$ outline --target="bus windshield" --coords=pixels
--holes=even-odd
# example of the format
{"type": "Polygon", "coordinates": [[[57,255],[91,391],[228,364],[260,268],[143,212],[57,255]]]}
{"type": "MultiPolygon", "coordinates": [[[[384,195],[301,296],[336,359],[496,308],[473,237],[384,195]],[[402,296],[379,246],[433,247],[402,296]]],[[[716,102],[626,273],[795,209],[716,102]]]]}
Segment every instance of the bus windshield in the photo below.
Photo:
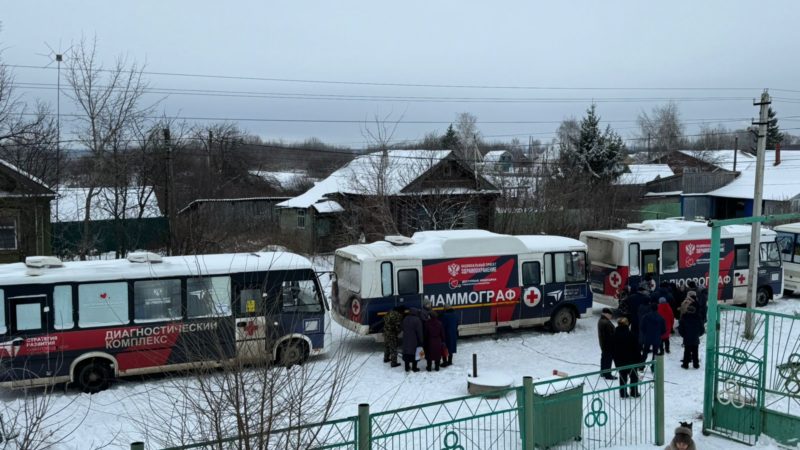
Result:
{"type": "Polygon", "coordinates": [[[781,263],[780,255],[777,242],[766,242],[760,244],[760,253],[759,257],[761,262],[761,265],[765,267],[780,267],[781,263]]]}
{"type": "Polygon", "coordinates": [[[337,278],[337,282],[340,289],[343,289],[353,293],[359,293],[361,285],[361,270],[360,263],[337,255],[335,258],[335,263],[334,265],[337,278]]]}
{"type": "Polygon", "coordinates": [[[800,243],[796,243],[796,235],[792,233],[777,231],[777,241],[781,255],[782,260],[786,262],[800,262],[800,243]]]}

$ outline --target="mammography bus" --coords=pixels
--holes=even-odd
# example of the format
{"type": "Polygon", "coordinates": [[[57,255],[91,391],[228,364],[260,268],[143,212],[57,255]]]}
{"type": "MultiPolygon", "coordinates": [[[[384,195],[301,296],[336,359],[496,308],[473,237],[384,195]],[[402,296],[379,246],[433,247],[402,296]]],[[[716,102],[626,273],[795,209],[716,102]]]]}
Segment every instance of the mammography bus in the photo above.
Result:
{"type": "MultiPolygon", "coordinates": [[[[672,282],[684,287],[690,280],[702,287],[708,286],[711,229],[705,222],[665,219],[661,220],[648,220],[635,224],[629,224],[627,229],[581,232],[580,239],[588,245],[591,268],[591,283],[595,301],[617,308],[619,294],[627,285],[635,289],[647,274],[652,274],[654,286],[664,282],[672,282]]],[[[750,274],[748,269],[749,261],[751,226],[747,225],[730,225],[722,228],[721,235],[719,285],[719,300],[745,301],[750,274]]],[[[781,297],[783,281],[782,269],[774,231],[761,228],[759,267],[757,277],[757,304],[764,307],[771,299],[781,297]]]]}
{"type": "Polygon", "coordinates": [[[800,223],[793,223],[773,227],[777,235],[777,240],[783,262],[784,274],[784,288],[788,291],[796,293],[800,292],[800,223]]]}
{"type": "Polygon", "coordinates": [[[480,230],[419,231],[410,238],[398,236],[388,237],[386,241],[348,246],[335,251],[332,315],[337,322],[363,336],[382,332],[384,314],[395,306],[420,308],[424,301],[429,301],[435,311],[451,305],[459,315],[460,335],[491,333],[499,327],[522,327],[548,323],[557,331],[572,331],[578,317],[586,312],[593,300],[588,281],[585,245],[578,240],[555,236],[518,236],[502,235],[480,230]]]}
{"type": "Polygon", "coordinates": [[[130,253],[127,259],[98,261],[62,262],[54,257],[29,257],[25,263],[0,265],[0,385],[18,387],[73,381],[86,392],[96,392],[106,388],[115,377],[216,365],[235,358],[247,361],[275,361],[289,365],[302,362],[307,356],[322,352],[326,345],[326,305],[310,261],[294,253],[249,253],[164,257],[149,253],[130,253]]]}

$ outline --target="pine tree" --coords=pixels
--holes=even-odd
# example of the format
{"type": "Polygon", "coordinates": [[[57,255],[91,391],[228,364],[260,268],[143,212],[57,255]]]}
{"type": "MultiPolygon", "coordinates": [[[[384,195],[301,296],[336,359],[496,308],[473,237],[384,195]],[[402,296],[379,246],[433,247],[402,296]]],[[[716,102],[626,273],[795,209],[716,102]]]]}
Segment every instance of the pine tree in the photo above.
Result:
{"type": "Polygon", "coordinates": [[[454,129],[452,124],[450,124],[445,134],[441,138],[441,145],[443,149],[454,150],[459,149],[459,140],[457,135],[454,129]]]}
{"type": "Polygon", "coordinates": [[[778,120],[776,116],[776,112],[769,106],[768,113],[767,140],[766,147],[768,149],[775,149],[777,144],[781,143],[783,140],[783,135],[780,131],[778,124],[778,120]]]}
{"type": "Polygon", "coordinates": [[[620,136],[607,126],[605,132],[601,132],[600,125],[600,118],[596,112],[596,107],[593,103],[587,111],[587,115],[580,121],[580,133],[577,139],[571,138],[573,142],[562,144],[561,156],[565,174],[576,175],[589,175],[589,178],[595,181],[610,181],[616,179],[624,170],[622,163],[626,151],[624,143],[620,136]]]}

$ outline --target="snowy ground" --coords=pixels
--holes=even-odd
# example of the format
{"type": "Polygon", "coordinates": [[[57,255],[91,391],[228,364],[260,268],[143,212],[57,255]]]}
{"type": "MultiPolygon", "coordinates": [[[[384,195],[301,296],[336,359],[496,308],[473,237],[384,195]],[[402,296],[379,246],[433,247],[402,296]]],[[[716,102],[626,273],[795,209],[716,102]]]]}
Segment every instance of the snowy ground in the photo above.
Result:
{"type": "MultiPolygon", "coordinates": [[[[466,395],[466,376],[471,367],[471,353],[477,353],[481,370],[502,369],[519,384],[523,376],[546,377],[555,369],[572,374],[599,370],[599,354],[596,333],[597,314],[579,320],[573,333],[553,334],[540,329],[502,333],[495,336],[465,338],[459,341],[459,351],[454,360],[454,365],[439,372],[408,374],[400,368],[392,369],[382,362],[382,346],[368,338],[352,338],[339,325],[333,324],[334,349],[344,345],[354,358],[354,365],[350,382],[344,394],[339,416],[356,415],[358,403],[370,403],[372,412],[466,395]]],[[[130,442],[144,439],[142,426],[133,424],[135,420],[146,420],[149,416],[147,398],[167,381],[158,378],[121,380],[108,390],[91,396],[72,390],[57,393],[53,407],[54,418],[74,431],[60,448],[90,449],[109,444],[107,448],[127,448],[130,442]]],[[[695,431],[701,428],[699,417],[702,411],[703,370],[681,370],[679,361],[682,355],[679,338],[673,338],[673,352],[666,356],[665,372],[666,416],[667,440],[671,438],[674,427],[680,421],[693,420],[695,431]]],[[[726,449],[749,448],[718,437],[706,437],[696,432],[696,440],[700,449],[726,449]]],[[[766,309],[788,313],[800,313],[800,296],[774,302],[766,309]]],[[[21,397],[19,391],[5,391],[0,394],[0,401],[6,409],[6,418],[21,397]]],[[[779,448],[763,435],[757,448],[779,448]]],[[[630,448],[653,449],[651,445],[630,448]]],[[[311,365],[323,366],[312,360],[311,365]]]]}

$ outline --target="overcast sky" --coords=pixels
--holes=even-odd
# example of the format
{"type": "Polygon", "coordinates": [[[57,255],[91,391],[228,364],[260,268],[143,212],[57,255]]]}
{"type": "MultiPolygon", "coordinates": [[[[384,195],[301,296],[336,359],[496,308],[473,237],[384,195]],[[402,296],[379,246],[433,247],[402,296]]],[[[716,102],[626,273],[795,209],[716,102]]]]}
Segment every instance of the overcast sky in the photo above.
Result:
{"type": "MultiPolygon", "coordinates": [[[[146,64],[147,71],[263,78],[259,80],[146,75],[153,88],[249,92],[249,97],[217,95],[150,94],[163,114],[192,118],[248,119],[241,127],[266,139],[301,140],[313,136],[332,143],[364,146],[363,125],[376,115],[402,121],[396,129],[395,140],[420,140],[428,130],[442,132],[460,111],[476,114],[481,132],[488,140],[551,139],[558,122],[568,116],[580,116],[595,98],[600,115],[625,137],[634,137],[636,115],[674,97],[685,121],[722,122],[730,128],[745,126],[758,113],[751,100],[769,87],[784,130],[800,135],[800,95],[798,44],[800,40],[800,2],[789,0],[758,3],[739,1],[471,1],[221,1],[5,1],[0,14],[2,57],[5,64],[47,66],[49,47],[65,50],[83,37],[97,37],[101,58],[109,64],[120,54],[146,64]],[[295,120],[299,122],[277,122],[264,119],[295,120]],[[322,123],[308,120],[353,122],[322,123]]],[[[17,83],[56,83],[56,70],[12,67],[17,83]]],[[[54,89],[18,88],[29,99],[55,103],[54,89]]],[[[62,96],[62,112],[73,110],[62,96]]],[[[688,123],[687,132],[696,132],[698,123],[688,123]]]]}

